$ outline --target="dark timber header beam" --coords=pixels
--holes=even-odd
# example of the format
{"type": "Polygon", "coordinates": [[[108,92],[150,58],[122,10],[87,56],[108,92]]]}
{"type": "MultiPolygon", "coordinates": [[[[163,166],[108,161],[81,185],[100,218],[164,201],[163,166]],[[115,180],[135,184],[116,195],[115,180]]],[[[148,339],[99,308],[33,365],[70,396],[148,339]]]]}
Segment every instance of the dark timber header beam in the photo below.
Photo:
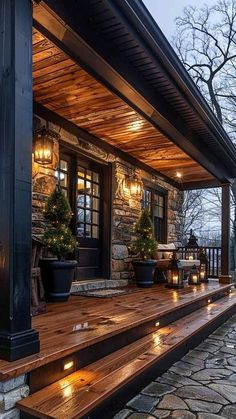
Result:
{"type": "Polygon", "coordinates": [[[0,5],[0,82],[1,89],[0,100],[0,252],[0,358],[11,361],[30,355],[39,351],[38,333],[31,328],[31,211],[32,199],[31,190],[32,130],[32,68],[31,64],[32,46],[32,17],[31,2],[27,0],[1,0],[0,5]]]}

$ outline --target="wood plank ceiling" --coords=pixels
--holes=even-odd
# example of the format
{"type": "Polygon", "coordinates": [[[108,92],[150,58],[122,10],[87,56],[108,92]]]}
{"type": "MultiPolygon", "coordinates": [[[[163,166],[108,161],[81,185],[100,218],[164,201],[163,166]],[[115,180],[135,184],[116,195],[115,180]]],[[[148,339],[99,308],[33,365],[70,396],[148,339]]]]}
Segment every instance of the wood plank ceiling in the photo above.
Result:
{"type": "Polygon", "coordinates": [[[33,28],[33,82],[34,100],[66,119],[112,145],[119,148],[158,171],[176,180],[177,171],[181,173],[183,182],[189,182],[212,179],[212,175],[192,159],[128,105],[91,76],[63,52],[37,31],[33,28]]]}

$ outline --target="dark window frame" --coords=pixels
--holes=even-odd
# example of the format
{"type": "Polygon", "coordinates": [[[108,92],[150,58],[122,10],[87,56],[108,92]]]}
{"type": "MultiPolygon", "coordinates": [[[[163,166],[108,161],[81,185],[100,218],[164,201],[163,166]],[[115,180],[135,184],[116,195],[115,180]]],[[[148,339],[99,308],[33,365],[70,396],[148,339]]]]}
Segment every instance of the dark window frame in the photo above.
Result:
{"type": "Polygon", "coordinates": [[[154,229],[154,237],[161,243],[167,243],[167,225],[168,221],[167,216],[168,210],[167,212],[168,200],[168,192],[166,189],[162,188],[158,185],[155,185],[146,181],[143,181],[143,191],[142,204],[142,208],[147,208],[148,206],[154,229]],[[154,210],[156,206],[158,209],[163,208],[163,218],[157,217],[159,216],[154,215],[154,210]],[[156,205],[155,200],[155,195],[163,199],[163,206],[156,205]],[[158,238],[158,230],[161,231],[158,238]],[[155,218],[158,220],[158,226],[155,219],[155,218]]]}

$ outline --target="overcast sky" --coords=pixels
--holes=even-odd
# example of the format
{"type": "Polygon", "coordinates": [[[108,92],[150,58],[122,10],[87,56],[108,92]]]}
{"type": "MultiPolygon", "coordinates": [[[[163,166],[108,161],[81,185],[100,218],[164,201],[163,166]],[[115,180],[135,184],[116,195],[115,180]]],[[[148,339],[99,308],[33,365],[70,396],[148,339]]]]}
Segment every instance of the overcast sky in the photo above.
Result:
{"type": "Polygon", "coordinates": [[[143,0],[144,4],[145,4],[167,38],[170,39],[173,34],[175,29],[175,25],[174,21],[175,17],[179,16],[185,6],[191,5],[200,7],[206,4],[210,6],[216,3],[216,0],[143,0]]]}

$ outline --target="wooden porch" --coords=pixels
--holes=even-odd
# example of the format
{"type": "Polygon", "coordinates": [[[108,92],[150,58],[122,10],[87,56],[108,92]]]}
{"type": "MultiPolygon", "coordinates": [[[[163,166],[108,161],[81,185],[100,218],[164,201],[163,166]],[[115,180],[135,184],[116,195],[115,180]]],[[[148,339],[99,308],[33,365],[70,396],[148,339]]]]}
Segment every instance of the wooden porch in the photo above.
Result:
{"type": "Polygon", "coordinates": [[[107,299],[78,296],[72,296],[67,304],[48,304],[48,312],[33,319],[33,325],[39,332],[41,349],[39,353],[14,362],[0,361],[0,381],[18,376],[23,373],[28,373],[31,396],[17,404],[25,418],[28,414],[34,417],[47,418],[112,417],[113,413],[153,375],[163,372],[181,355],[194,346],[236,311],[236,294],[230,285],[224,285],[212,280],[208,283],[196,287],[188,286],[178,291],[167,290],[163,285],[156,285],[151,289],[139,289],[134,286],[129,287],[127,295],[107,299]]]}

